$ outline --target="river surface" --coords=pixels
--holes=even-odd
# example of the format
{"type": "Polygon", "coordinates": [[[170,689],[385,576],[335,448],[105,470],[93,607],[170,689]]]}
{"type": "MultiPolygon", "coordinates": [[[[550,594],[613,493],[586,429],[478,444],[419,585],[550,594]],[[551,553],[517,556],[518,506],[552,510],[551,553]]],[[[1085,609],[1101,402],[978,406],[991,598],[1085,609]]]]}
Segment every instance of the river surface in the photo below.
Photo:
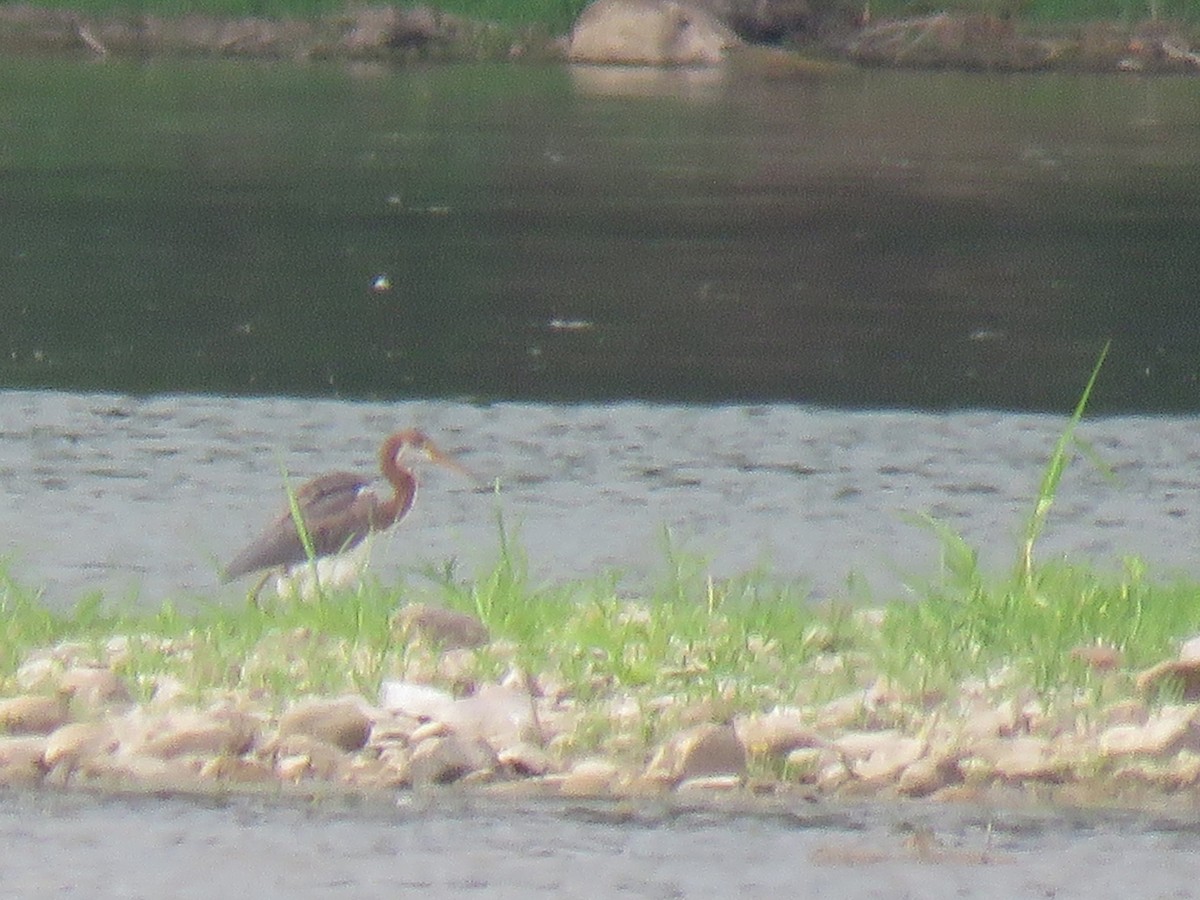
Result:
{"type": "Polygon", "coordinates": [[[1107,412],[1200,412],[1200,242],[1200,111],[1192,80],[863,71],[815,82],[677,72],[526,66],[370,67],[16,60],[0,61],[0,314],[0,382],[22,388],[392,399],[429,396],[532,401],[785,401],[844,407],[1071,409],[1105,341],[1114,343],[1092,407],[1107,412]]]}
{"type": "Polygon", "coordinates": [[[336,799],[309,805],[249,800],[110,798],[9,794],[0,799],[0,873],[9,897],[73,895],[101,898],[252,896],[265,898],[445,896],[607,898],[843,897],[900,900],[904,898],[1176,898],[1193,896],[1195,853],[1200,825],[1193,817],[1142,813],[1083,813],[1046,810],[941,809],[919,804],[876,805],[808,804],[757,811],[577,803],[493,804],[445,792],[430,798],[403,797],[398,803],[342,807],[336,799]]]}
{"type": "MultiPolygon", "coordinates": [[[[960,531],[993,570],[1011,564],[1047,458],[1105,342],[1113,345],[1082,432],[1114,477],[1081,460],[1068,471],[1038,552],[1114,567],[1128,554],[1194,577],[1200,413],[1200,112],[1194,79],[864,72],[817,83],[704,73],[503,66],[412,68],[2,59],[0,65],[0,528],[10,572],[60,609],[92,592],[145,605],[240,600],[243,586],[216,587],[217,568],[282,504],[282,471],[297,480],[328,468],[371,469],[377,440],[395,427],[419,424],[500,492],[430,472],[414,514],[375,556],[375,574],[389,579],[453,560],[466,577],[496,557],[498,510],[518,533],[537,578],[577,578],[616,568],[633,585],[664,571],[664,534],[717,575],[759,566],[808,582],[814,596],[888,601],[938,573],[937,542],[909,518],[928,513],[960,531]]],[[[7,793],[0,797],[0,879],[10,895],[157,896],[624,896],[1067,897],[1188,896],[1194,888],[1195,818],[829,805],[733,813],[399,799],[388,808],[7,793]]]]}
{"type": "MultiPolygon", "coordinates": [[[[480,484],[439,469],[426,470],[415,511],[373,551],[372,572],[386,580],[455,561],[460,576],[474,577],[498,559],[498,512],[518,537],[536,578],[573,579],[615,571],[634,589],[667,573],[667,543],[698,559],[697,571],[729,576],[759,567],[808,584],[815,596],[888,601],[938,576],[939,544],[913,517],[929,514],[962,534],[994,573],[1012,564],[1048,458],[1067,420],[1060,416],[991,412],[840,411],[786,404],[698,406],[634,403],[561,406],[418,401],[385,404],[303,399],[245,399],[191,396],[138,398],[53,392],[0,392],[0,487],[13,502],[0,508],[12,573],[20,583],[45,589],[46,602],[65,607],[94,590],[147,605],[244,595],[245,585],[218,586],[218,567],[285,505],[283,470],[294,482],[329,469],[374,470],[377,438],[399,427],[419,425],[478,475],[480,484]]],[[[1086,421],[1079,431],[1104,467],[1080,456],[1063,480],[1039,553],[1115,569],[1125,556],[1140,556],[1162,577],[1177,572],[1200,576],[1195,547],[1200,489],[1200,418],[1120,416],[1086,421]]]]}

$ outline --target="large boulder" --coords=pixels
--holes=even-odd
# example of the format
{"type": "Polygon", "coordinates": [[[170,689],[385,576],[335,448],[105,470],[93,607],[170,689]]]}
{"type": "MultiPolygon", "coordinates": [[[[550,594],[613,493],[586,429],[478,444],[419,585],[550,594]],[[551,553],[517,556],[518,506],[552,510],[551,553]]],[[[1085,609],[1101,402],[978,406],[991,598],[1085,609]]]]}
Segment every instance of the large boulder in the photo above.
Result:
{"type": "Polygon", "coordinates": [[[660,66],[706,66],[721,64],[728,49],[741,43],[738,37],[712,14],[696,6],[676,0],[595,0],[580,15],[572,31],[569,52],[571,61],[589,63],[660,66]]]}

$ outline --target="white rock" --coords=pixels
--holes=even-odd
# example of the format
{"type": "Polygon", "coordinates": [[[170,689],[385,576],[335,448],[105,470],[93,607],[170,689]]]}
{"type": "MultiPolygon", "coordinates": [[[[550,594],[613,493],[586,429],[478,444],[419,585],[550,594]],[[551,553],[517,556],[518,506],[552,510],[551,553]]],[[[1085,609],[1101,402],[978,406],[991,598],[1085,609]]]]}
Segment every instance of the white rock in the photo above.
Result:
{"type": "Polygon", "coordinates": [[[441,719],[459,733],[488,741],[494,747],[509,746],[527,739],[541,739],[536,730],[531,697],[527,692],[484,683],[473,696],[460,699],[453,703],[441,719]]]}
{"type": "Polygon", "coordinates": [[[1186,640],[1181,644],[1178,656],[1179,661],[1193,661],[1200,660],[1200,635],[1196,635],[1186,640]]]}
{"type": "Polygon", "coordinates": [[[728,49],[741,43],[735,34],[707,10],[676,0],[595,0],[584,9],[572,29],[569,51],[571,61],[606,64],[664,66],[715,65],[722,62],[728,49]]]}
{"type": "Polygon", "coordinates": [[[385,680],[380,687],[380,706],[385,710],[410,716],[416,718],[442,721],[456,701],[450,693],[428,685],[405,681],[393,680],[385,680]]]}

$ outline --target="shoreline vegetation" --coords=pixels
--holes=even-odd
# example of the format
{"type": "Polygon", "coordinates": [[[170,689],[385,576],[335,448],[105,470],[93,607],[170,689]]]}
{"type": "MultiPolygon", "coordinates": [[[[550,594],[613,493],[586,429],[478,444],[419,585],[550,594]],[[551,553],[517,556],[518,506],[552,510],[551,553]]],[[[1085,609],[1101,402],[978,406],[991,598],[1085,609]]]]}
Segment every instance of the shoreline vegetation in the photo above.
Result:
{"type": "MultiPolygon", "coordinates": [[[[735,63],[737,69],[774,77],[818,77],[837,73],[844,64],[999,71],[1056,71],[1200,73],[1200,16],[1183,0],[960,0],[933,7],[909,0],[827,0],[807,4],[751,3],[727,0],[597,0],[618,10],[596,26],[601,55],[586,61],[627,63],[626,48],[612,45],[630,30],[643,32],[633,52],[664,65],[735,63]],[[644,37],[646,30],[668,34],[661,39],[644,37]]],[[[421,6],[347,4],[336,0],[86,0],[50,1],[41,5],[0,3],[0,47],[9,52],[82,54],[93,57],[220,57],[292,60],[370,60],[394,64],[479,60],[565,61],[580,58],[573,48],[588,0],[543,0],[537,3],[509,3],[502,0],[444,0],[421,6]]]]}
{"type": "Polygon", "coordinates": [[[499,797],[565,797],[718,803],[784,803],[817,799],[920,798],[946,802],[1048,802],[1097,806],[1194,804],[1200,784],[1200,584],[1157,581],[1132,558],[1116,574],[1037,558],[1036,546],[1067,464],[1088,449],[1076,434],[1097,370],[1052,452],[1010,573],[994,577],[980,570],[974,550],[940,522],[924,519],[943,550],[943,572],[935,580],[886,605],[811,601],[802,586],[761,571],[715,580],[700,559],[664,539],[664,569],[656,584],[631,596],[613,573],[562,583],[536,584],[497,507],[500,555],[489,571],[463,578],[451,564],[414,573],[399,585],[372,585],[306,602],[279,600],[207,607],[187,615],[168,602],[149,613],[114,609],[99,596],[84,598],[70,614],[55,613],[9,578],[0,587],[0,785],[107,791],[325,796],[462,785],[499,797]]]}

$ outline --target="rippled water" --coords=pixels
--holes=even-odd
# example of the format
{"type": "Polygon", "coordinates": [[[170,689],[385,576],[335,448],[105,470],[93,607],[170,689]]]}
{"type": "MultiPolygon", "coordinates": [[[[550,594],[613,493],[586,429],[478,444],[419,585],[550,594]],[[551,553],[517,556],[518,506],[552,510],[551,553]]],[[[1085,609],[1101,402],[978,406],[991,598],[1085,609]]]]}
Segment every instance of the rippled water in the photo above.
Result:
{"type": "MultiPolygon", "coordinates": [[[[377,441],[392,428],[419,424],[485,480],[499,479],[500,495],[440,469],[428,472],[415,511],[374,554],[374,571],[382,578],[454,559],[466,575],[495,560],[498,509],[519,532],[535,574],[560,580],[618,569],[635,581],[664,570],[664,529],[670,529],[678,546],[710,559],[712,572],[729,575],[758,565],[809,581],[818,597],[844,593],[850,573],[883,600],[901,594],[905,583],[937,574],[937,543],[909,517],[927,512],[961,532],[994,568],[1010,563],[1052,447],[1066,421],[1060,417],[992,412],[847,412],[792,405],[726,406],[464,404],[442,401],[378,404],[286,399],[245,400],[188,396],[150,398],[6,391],[0,394],[0,488],[13,501],[0,508],[0,524],[18,581],[45,587],[50,603],[71,603],[95,588],[155,605],[165,598],[239,596],[240,587],[217,588],[216,568],[283,505],[281,467],[297,480],[334,468],[372,470],[377,441]]],[[[1112,471],[1111,479],[1083,458],[1067,472],[1041,551],[1113,566],[1125,555],[1141,555],[1159,569],[1200,573],[1195,553],[1200,477],[1200,418],[1111,417],[1084,422],[1081,433],[1112,471]]]]}
{"type": "Polygon", "coordinates": [[[445,896],[610,898],[845,897],[849,898],[1186,897],[1194,885],[1194,852],[1199,826],[1194,817],[929,808],[918,805],[883,806],[803,805],[754,813],[678,807],[616,807],[583,803],[489,804],[447,792],[387,805],[344,807],[337,799],[303,805],[213,799],[209,801],[120,799],[8,794],[0,798],[0,875],[9,896],[75,895],[100,898],[252,896],[260,898],[445,896]]]}

